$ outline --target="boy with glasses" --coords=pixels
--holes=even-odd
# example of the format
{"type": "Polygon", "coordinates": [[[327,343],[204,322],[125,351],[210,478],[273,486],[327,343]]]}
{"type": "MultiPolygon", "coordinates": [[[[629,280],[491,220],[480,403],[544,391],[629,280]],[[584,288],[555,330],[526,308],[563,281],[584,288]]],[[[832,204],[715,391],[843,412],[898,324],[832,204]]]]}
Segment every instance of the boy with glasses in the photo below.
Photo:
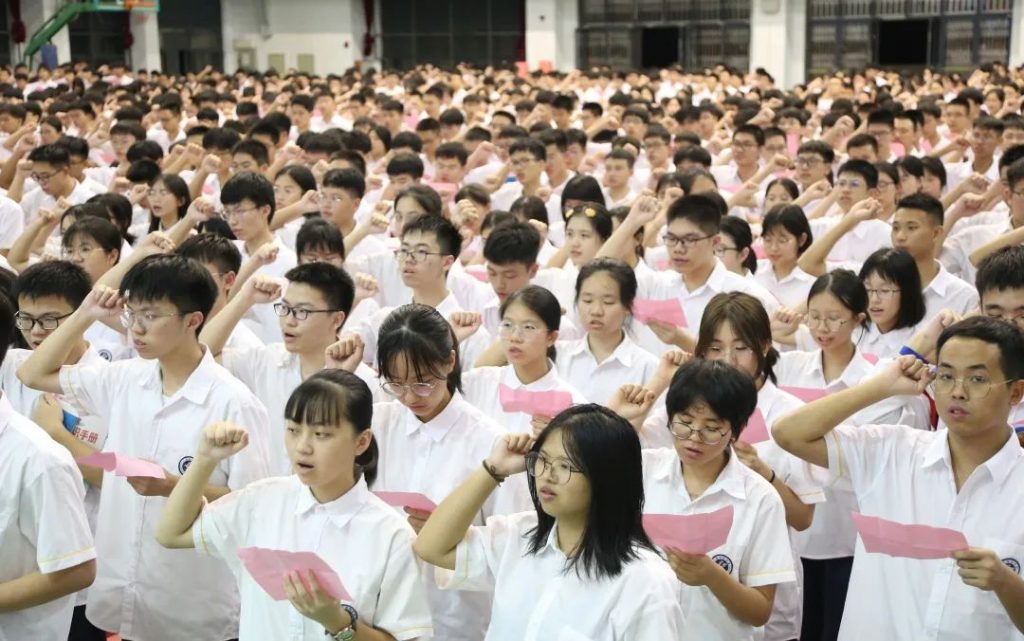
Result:
{"type": "Polygon", "coordinates": [[[516,182],[507,182],[492,194],[492,208],[508,211],[513,202],[523,195],[536,196],[539,189],[542,185],[542,177],[544,173],[547,157],[545,145],[536,139],[530,138],[518,138],[513,141],[508,149],[508,166],[511,174],[515,176],[516,182]]]}
{"type": "Polygon", "coordinates": [[[95,194],[70,175],[70,155],[65,147],[56,143],[51,145],[43,145],[32,150],[27,159],[18,162],[14,178],[6,197],[20,204],[24,214],[24,225],[29,224],[37,215],[41,208],[54,209],[58,199],[62,198],[71,205],[83,204],[95,194]],[[23,194],[27,181],[30,177],[36,186],[23,194]]]}
{"type": "Polygon", "coordinates": [[[924,629],[931,638],[1012,638],[1024,631],[1024,584],[1020,570],[1024,557],[1024,523],[1019,516],[1024,507],[1024,452],[1008,423],[1009,413],[1024,395],[1024,335],[1016,327],[997,319],[975,317],[950,325],[938,336],[934,376],[923,358],[913,354],[900,356],[872,377],[855,386],[814,401],[776,421],[771,432],[779,446],[810,463],[827,468],[833,481],[851,485],[863,515],[905,523],[950,528],[963,533],[969,546],[944,558],[925,560],[867,553],[862,542],[857,545],[839,640],[917,638],[924,629]],[[931,383],[937,409],[946,428],[934,432],[897,425],[844,425],[852,414],[894,396],[920,394],[931,383]]]}

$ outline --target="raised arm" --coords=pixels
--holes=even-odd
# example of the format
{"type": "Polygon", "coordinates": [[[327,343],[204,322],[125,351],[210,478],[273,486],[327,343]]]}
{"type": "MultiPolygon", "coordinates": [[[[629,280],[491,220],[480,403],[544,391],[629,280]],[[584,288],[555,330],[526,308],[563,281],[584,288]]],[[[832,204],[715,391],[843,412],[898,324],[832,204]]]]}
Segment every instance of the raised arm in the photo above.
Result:
{"type": "Polygon", "coordinates": [[[619,226],[605,242],[597,253],[597,257],[608,257],[622,259],[632,251],[635,234],[656,218],[660,208],[660,204],[656,198],[648,196],[641,196],[634,201],[629,213],[619,226]]]}
{"type": "Polygon", "coordinates": [[[876,200],[868,199],[855,204],[834,226],[821,236],[815,239],[811,246],[801,255],[798,261],[799,268],[813,276],[820,276],[828,272],[826,258],[841,238],[851,231],[860,223],[875,217],[881,206],[876,200]]]}
{"type": "Polygon", "coordinates": [[[282,288],[280,283],[271,277],[261,276],[255,276],[247,281],[240,292],[225,305],[221,311],[206,322],[199,336],[200,342],[208,346],[215,357],[219,356],[235,328],[247,312],[256,304],[268,304],[280,298],[282,288]]]}

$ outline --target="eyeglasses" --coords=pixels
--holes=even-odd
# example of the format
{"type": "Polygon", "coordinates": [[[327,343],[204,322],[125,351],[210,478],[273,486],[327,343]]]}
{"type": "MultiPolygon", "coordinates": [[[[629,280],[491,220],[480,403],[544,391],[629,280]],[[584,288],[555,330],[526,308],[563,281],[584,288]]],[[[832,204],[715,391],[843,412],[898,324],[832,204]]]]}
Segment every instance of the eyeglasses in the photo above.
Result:
{"type": "Polygon", "coordinates": [[[719,246],[714,250],[715,256],[723,256],[726,252],[731,251],[738,252],[739,250],[738,248],[734,247],[719,246]]]}
{"type": "Polygon", "coordinates": [[[776,236],[762,236],[762,244],[766,247],[771,247],[787,245],[792,243],[796,240],[795,237],[789,236],[776,236]]]}
{"type": "Polygon", "coordinates": [[[34,182],[41,184],[47,182],[53,178],[58,172],[52,172],[47,174],[35,173],[31,173],[30,176],[34,182]]]}
{"type": "Polygon", "coordinates": [[[531,477],[548,477],[557,485],[566,485],[570,480],[573,473],[583,474],[582,470],[573,466],[568,460],[560,458],[552,460],[547,459],[544,455],[538,452],[530,452],[524,457],[526,462],[526,470],[531,477]]]}
{"type": "Polygon", "coordinates": [[[301,264],[324,262],[325,263],[334,263],[342,260],[341,254],[332,253],[324,254],[306,253],[299,256],[301,264]]]}
{"type": "Polygon", "coordinates": [[[879,180],[877,184],[877,189],[887,189],[895,186],[895,183],[890,181],[883,181],[879,180]]]}
{"type": "Polygon", "coordinates": [[[809,328],[816,328],[823,325],[828,330],[835,331],[841,328],[845,325],[850,322],[851,319],[847,319],[829,318],[817,316],[808,316],[806,323],[809,328]]]}
{"type": "Polygon", "coordinates": [[[284,303],[275,303],[273,307],[277,316],[284,318],[290,315],[297,321],[303,321],[307,319],[311,313],[332,313],[340,310],[327,309],[319,310],[304,308],[298,308],[290,306],[284,303]]]}
{"type": "Polygon", "coordinates": [[[939,372],[931,384],[933,391],[937,394],[952,394],[958,381],[968,397],[974,399],[983,399],[988,395],[994,385],[1014,382],[1017,379],[1009,379],[1002,381],[993,381],[987,376],[979,374],[974,374],[962,377],[955,377],[951,372],[939,372]]]}
{"type": "Polygon", "coordinates": [[[150,198],[162,198],[171,195],[169,191],[163,190],[155,190],[151,189],[147,191],[147,196],[150,198]]]}
{"type": "Polygon", "coordinates": [[[694,428],[689,424],[682,421],[672,421],[669,425],[669,430],[672,436],[678,440],[684,441],[689,440],[695,433],[700,442],[709,445],[716,445],[726,438],[729,430],[723,430],[719,428],[694,428]]]}
{"type": "Polygon", "coordinates": [[[121,313],[119,318],[122,325],[125,329],[131,329],[137,322],[144,330],[149,328],[157,319],[179,316],[183,316],[189,312],[180,313],[178,312],[164,314],[160,314],[152,312],[135,312],[129,309],[125,308],[121,313]]]}
{"type": "Polygon", "coordinates": [[[61,255],[62,259],[69,260],[77,257],[84,259],[96,249],[95,247],[88,245],[84,245],[77,248],[62,248],[61,255]]]}
{"type": "Polygon", "coordinates": [[[869,298],[874,295],[881,299],[888,299],[896,294],[900,293],[901,290],[897,288],[884,288],[874,289],[866,288],[866,292],[869,298]]]}
{"type": "Polygon", "coordinates": [[[816,157],[797,157],[795,162],[796,166],[801,167],[807,168],[816,166],[821,164],[824,162],[823,159],[816,157]]]}
{"type": "Polygon", "coordinates": [[[517,333],[529,337],[535,335],[545,329],[532,323],[526,323],[519,325],[506,321],[501,321],[499,325],[499,336],[502,338],[508,338],[517,333]]]}
{"type": "Polygon", "coordinates": [[[842,189],[848,188],[851,189],[856,189],[864,187],[865,183],[861,181],[855,180],[840,180],[836,182],[836,186],[842,189]]]}
{"type": "Polygon", "coordinates": [[[416,396],[422,398],[429,397],[438,383],[415,383],[407,385],[387,381],[381,384],[381,389],[389,395],[395,398],[402,398],[406,393],[410,391],[416,396]]]}
{"type": "Polygon", "coordinates": [[[744,141],[735,141],[731,144],[733,148],[743,150],[751,150],[756,148],[760,146],[756,142],[744,141]]]}
{"type": "Polygon", "coordinates": [[[509,162],[510,166],[514,167],[518,167],[527,165],[535,159],[531,158],[511,158],[509,162]]]}
{"type": "Polygon", "coordinates": [[[442,252],[431,252],[421,249],[411,250],[403,249],[399,249],[394,252],[399,261],[409,260],[414,263],[419,263],[425,261],[428,256],[441,256],[442,252]]]}
{"type": "Polygon", "coordinates": [[[251,207],[253,208],[241,209],[231,209],[233,210],[224,209],[224,218],[228,220],[256,210],[259,208],[257,207],[251,207]]]}
{"type": "Polygon", "coordinates": [[[338,204],[342,202],[345,198],[341,195],[333,195],[322,192],[318,192],[318,198],[320,202],[330,205],[338,204]]]}
{"type": "Polygon", "coordinates": [[[57,329],[60,321],[71,316],[70,312],[60,316],[43,316],[38,318],[34,318],[19,311],[15,313],[15,324],[18,329],[25,331],[30,331],[37,323],[42,330],[50,331],[57,329]]]}
{"type": "Polygon", "coordinates": [[[673,248],[680,245],[684,250],[688,250],[692,248],[699,242],[712,238],[713,235],[698,237],[693,236],[679,237],[669,233],[665,233],[662,238],[664,243],[667,247],[673,248]]]}

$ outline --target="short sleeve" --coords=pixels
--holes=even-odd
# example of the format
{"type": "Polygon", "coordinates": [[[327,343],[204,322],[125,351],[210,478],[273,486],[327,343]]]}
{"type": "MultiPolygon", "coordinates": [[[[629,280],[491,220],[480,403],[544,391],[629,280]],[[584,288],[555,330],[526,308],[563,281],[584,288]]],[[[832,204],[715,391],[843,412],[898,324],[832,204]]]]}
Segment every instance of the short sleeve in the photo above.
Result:
{"type": "Polygon", "coordinates": [[[244,544],[248,528],[252,521],[253,499],[258,487],[230,493],[205,506],[192,526],[193,543],[196,550],[203,554],[222,559],[237,577],[241,570],[241,562],[236,553],[244,544]]]}
{"type": "Polygon", "coordinates": [[[855,492],[861,493],[872,485],[892,454],[894,443],[899,440],[902,432],[911,428],[892,425],[875,425],[868,424],[859,426],[843,425],[836,428],[826,435],[825,440],[828,452],[828,461],[831,478],[836,481],[846,479],[851,482],[855,492]]]}
{"type": "Polygon", "coordinates": [[[121,368],[113,367],[109,365],[64,365],[59,372],[59,383],[65,400],[84,414],[96,416],[105,421],[110,421],[109,410],[115,403],[119,391],[123,395],[127,390],[119,389],[118,381],[121,368]]]}
{"type": "Polygon", "coordinates": [[[265,366],[259,363],[259,352],[266,348],[225,348],[221,353],[220,358],[222,366],[226,369],[236,378],[243,382],[250,389],[254,389],[254,374],[258,367],[265,366]]]}
{"type": "Polygon", "coordinates": [[[784,506],[781,499],[774,490],[770,489],[752,507],[757,510],[755,521],[757,525],[753,530],[753,534],[746,547],[745,558],[739,569],[739,579],[745,586],[758,587],[796,581],[793,553],[785,518],[784,506]]]}
{"type": "Polygon", "coordinates": [[[826,501],[824,487],[827,481],[828,471],[812,465],[786,452],[773,441],[769,440],[754,445],[759,455],[772,469],[789,489],[805,504],[816,504],[826,501]]]}
{"type": "Polygon", "coordinates": [[[231,490],[237,490],[253,482],[270,476],[270,448],[277,444],[270,442],[270,424],[267,411],[254,396],[240,401],[229,411],[226,420],[246,428],[249,434],[249,445],[227,460],[228,486],[231,490]]]}
{"type": "Polygon", "coordinates": [[[400,530],[394,537],[381,584],[378,604],[373,622],[374,626],[389,633],[399,641],[429,636],[433,633],[425,585],[422,580],[420,565],[412,550],[413,534],[411,530],[400,530]]]}
{"type": "Polygon", "coordinates": [[[440,568],[436,569],[435,579],[438,586],[443,589],[455,589],[471,591],[492,591],[495,585],[501,548],[508,543],[510,538],[518,537],[519,533],[510,517],[500,515],[490,517],[484,526],[471,526],[466,535],[456,548],[455,570],[450,571],[440,568]]]}
{"type": "Polygon", "coordinates": [[[51,466],[41,473],[24,488],[20,505],[19,524],[21,532],[36,547],[36,562],[40,571],[45,574],[56,572],[76,566],[96,558],[93,538],[84,509],[84,483],[77,469],[69,462],[65,464],[51,466]]]}

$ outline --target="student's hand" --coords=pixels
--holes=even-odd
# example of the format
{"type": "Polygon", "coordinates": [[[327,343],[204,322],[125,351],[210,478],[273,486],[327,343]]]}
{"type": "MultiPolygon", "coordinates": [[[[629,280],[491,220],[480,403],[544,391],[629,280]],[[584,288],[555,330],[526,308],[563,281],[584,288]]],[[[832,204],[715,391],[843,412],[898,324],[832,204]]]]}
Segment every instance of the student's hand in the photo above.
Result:
{"type": "MultiPolygon", "coordinates": [[[[912,341],[915,345],[920,346],[927,352],[931,352],[936,348],[939,335],[948,327],[960,321],[962,317],[958,314],[948,309],[943,309],[929,320],[918,332],[914,334],[912,341]]],[[[921,354],[928,356],[925,352],[921,354]]]]}
{"type": "Polygon", "coordinates": [[[979,194],[983,194],[990,188],[991,183],[983,174],[975,173],[965,180],[964,183],[965,189],[970,193],[979,194]]]}
{"type": "Polygon", "coordinates": [[[372,234],[383,234],[387,232],[390,227],[391,220],[388,214],[391,208],[387,208],[382,212],[375,206],[370,215],[369,219],[369,232],[372,234]]]}
{"type": "Polygon", "coordinates": [[[537,189],[536,196],[541,199],[546,204],[550,198],[552,194],[551,187],[540,187],[537,189]]]}
{"type": "Polygon", "coordinates": [[[62,196],[57,199],[55,203],[54,210],[58,217],[62,217],[67,210],[74,206],[66,198],[62,196]]]}
{"type": "Polygon", "coordinates": [[[338,341],[328,346],[324,353],[325,359],[324,369],[342,369],[354,373],[361,362],[364,354],[364,345],[359,334],[342,334],[338,341]]]}
{"type": "Polygon", "coordinates": [[[539,438],[539,436],[551,421],[551,417],[548,417],[539,415],[531,416],[531,421],[530,423],[532,432],[531,433],[533,439],[539,438]]]}
{"type": "Polygon", "coordinates": [[[302,149],[293,143],[289,143],[277,152],[277,158],[285,159],[285,165],[295,164],[299,162],[303,156],[303,152],[302,149]]]}
{"type": "Polygon", "coordinates": [[[194,143],[188,143],[184,149],[185,158],[191,165],[196,166],[203,160],[204,150],[201,145],[194,143]]]}
{"type": "Polygon", "coordinates": [[[756,448],[750,443],[739,441],[735,441],[732,445],[733,449],[740,461],[753,471],[767,480],[771,478],[773,471],[763,460],[759,458],[756,448]]]}
{"type": "Polygon", "coordinates": [[[132,205],[137,205],[148,195],[149,187],[145,184],[136,184],[131,187],[126,195],[132,205]]]}
{"type": "Polygon", "coordinates": [[[999,557],[993,550],[972,547],[967,550],[952,553],[957,562],[958,573],[965,584],[985,591],[996,591],[1015,580],[1020,580],[1017,574],[1001,561],[999,557]]]}
{"type": "Polygon", "coordinates": [[[667,383],[672,379],[677,369],[687,362],[693,359],[693,354],[679,349],[673,349],[664,353],[660,359],[659,364],[654,377],[667,383]]]}
{"type": "Polygon", "coordinates": [[[684,194],[681,188],[675,186],[671,186],[666,188],[661,201],[661,204],[665,209],[678,199],[682,197],[684,194]]]}
{"type": "Polygon", "coordinates": [[[207,154],[202,160],[200,167],[200,170],[210,174],[215,174],[220,172],[222,163],[220,158],[213,154],[207,154]]]}
{"type": "Polygon", "coordinates": [[[217,461],[222,461],[236,454],[248,445],[249,439],[246,429],[240,426],[227,422],[217,422],[209,425],[205,428],[199,443],[197,451],[197,456],[217,461]]]}
{"type": "Polygon", "coordinates": [[[313,572],[309,571],[302,577],[298,571],[288,572],[284,579],[284,589],[286,598],[300,614],[318,623],[328,630],[340,630],[350,624],[351,618],[341,607],[338,601],[325,592],[319,584],[313,572]]]}
{"type": "Polygon", "coordinates": [[[318,185],[322,184],[324,176],[331,169],[329,164],[325,159],[320,159],[311,167],[311,171],[318,185]]]}
{"type": "Polygon", "coordinates": [[[404,511],[407,515],[407,521],[414,530],[416,534],[419,534],[424,524],[425,524],[431,513],[426,511],[416,509],[409,507],[403,507],[404,511]]]}
{"type": "Polygon", "coordinates": [[[27,135],[20,138],[15,145],[12,153],[17,156],[23,156],[35,149],[38,144],[38,138],[33,134],[27,135]]]}
{"type": "Polygon", "coordinates": [[[652,391],[641,385],[633,384],[625,384],[618,388],[606,405],[610,411],[611,410],[632,424],[643,420],[647,415],[657,397],[652,391]]]}
{"type": "Polygon", "coordinates": [[[771,327],[772,335],[777,337],[782,336],[787,336],[793,334],[799,327],[804,318],[802,313],[779,306],[773,314],[771,321],[771,327]]]}
{"type": "Polygon", "coordinates": [[[34,422],[45,430],[50,437],[56,439],[60,434],[60,432],[67,432],[63,422],[63,411],[58,402],[55,395],[50,393],[45,393],[40,396],[31,417],[34,422]]]}
{"type": "Polygon", "coordinates": [[[170,253],[175,250],[175,244],[165,232],[159,231],[155,231],[146,235],[133,250],[133,254],[138,253],[140,257],[145,257],[153,255],[170,253]]]}
{"type": "Polygon", "coordinates": [[[880,202],[872,198],[868,198],[853,205],[845,216],[856,224],[870,220],[877,217],[883,211],[880,202]]]}
{"type": "Polygon", "coordinates": [[[313,190],[307,190],[296,204],[297,207],[299,207],[302,214],[317,213],[320,211],[320,197],[317,191],[313,190]]]}
{"type": "Polygon", "coordinates": [[[660,204],[657,199],[649,196],[641,196],[635,200],[627,216],[627,218],[640,227],[642,227],[653,221],[657,216],[660,210],[660,204]]]}
{"type": "Polygon", "coordinates": [[[26,159],[20,159],[16,164],[16,173],[21,175],[22,177],[26,177],[32,172],[34,165],[33,161],[26,159]]]}
{"type": "Polygon", "coordinates": [[[693,555],[674,548],[669,548],[665,550],[667,558],[679,581],[693,587],[706,586],[714,577],[717,572],[723,571],[708,555],[693,555]]]}
{"type": "Polygon", "coordinates": [[[485,461],[498,475],[507,476],[525,471],[525,456],[533,445],[534,440],[530,434],[504,434],[496,440],[489,455],[485,461]]]}
{"type": "Polygon", "coordinates": [[[793,168],[793,161],[789,156],[783,153],[773,155],[771,162],[773,169],[777,171],[782,170],[789,170],[793,168]]]}
{"type": "Polygon", "coordinates": [[[165,470],[165,478],[161,479],[152,477],[126,477],[126,480],[136,493],[142,496],[151,497],[168,497],[175,486],[180,477],[171,474],[165,470]]]}
{"type": "Polygon", "coordinates": [[[809,202],[827,197],[832,192],[833,187],[826,178],[811,184],[804,192],[809,202]]]}
{"type": "Polygon", "coordinates": [[[479,312],[463,311],[456,311],[451,314],[449,318],[449,322],[453,329],[459,344],[470,338],[479,329],[482,324],[482,316],[479,312]]]}
{"type": "Polygon", "coordinates": [[[671,324],[659,321],[650,320],[647,325],[658,338],[660,340],[667,345],[671,345],[675,346],[679,344],[683,337],[681,328],[671,324]]]}
{"type": "Polygon", "coordinates": [[[384,186],[384,178],[378,174],[370,174],[365,178],[366,189],[366,193],[370,193],[382,189],[384,186]]]}
{"type": "Polygon", "coordinates": [[[880,372],[863,383],[872,386],[886,396],[910,395],[915,396],[923,392],[932,378],[927,364],[910,355],[901,355],[886,365],[880,372]]]}
{"type": "Polygon", "coordinates": [[[260,266],[266,266],[274,263],[277,259],[280,249],[279,245],[275,241],[271,241],[258,248],[250,258],[256,264],[260,266]]]}
{"type": "Polygon", "coordinates": [[[244,284],[241,293],[248,305],[269,304],[280,298],[282,291],[282,285],[278,280],[272,277],[261,274],[256,274],[247,280],[244,284]]]}
{"type": "MultiPolygon", "coordinates": [[[[353,277],[355,288],[355,299],[359,301],[366,299],[373,298],[379,292],[379,286],[377,280],[371,275],[361,272],[357,272],[353,277]]],[[[354,310],[356,306],[354,302],[352,309],[354,310]]]]}
{"type": "Polygon", "coordinates": [[[212,200],[204,196],[202,196],[192,201],[186,212],[186,216],[193,226],[207,222],[217,216],[216,206],[212,200]]]}
{"type": "Polygon", "coordinates": [[[37,213],[37,219],[41,227],[53,227],[59,224],[61,217],[54,209],[48,208],[40,208],[37,213]]]}
{"type": "Polygon", "coordinates": [[[99,320],[116,316],[121,313],[124,302],[117,290],[105,285],[96,285],[85,299],[79,308],[77,313],[90,320],[99,320]]]}
{"type": "Polygon", "coordinates": [[[540,235],[541,239],[541,247],[546,240],[548,232],[548,225],[541,221],[531,219],[526,222],[537,230],[540,235]]]}
{"type": "Polygon", "coordinates": [[[454,224],[458,227],[467,226],[476,229],[480,219],[479,209],[473,201],[469,199],[462,199],[456,203],[454,224]]]}

